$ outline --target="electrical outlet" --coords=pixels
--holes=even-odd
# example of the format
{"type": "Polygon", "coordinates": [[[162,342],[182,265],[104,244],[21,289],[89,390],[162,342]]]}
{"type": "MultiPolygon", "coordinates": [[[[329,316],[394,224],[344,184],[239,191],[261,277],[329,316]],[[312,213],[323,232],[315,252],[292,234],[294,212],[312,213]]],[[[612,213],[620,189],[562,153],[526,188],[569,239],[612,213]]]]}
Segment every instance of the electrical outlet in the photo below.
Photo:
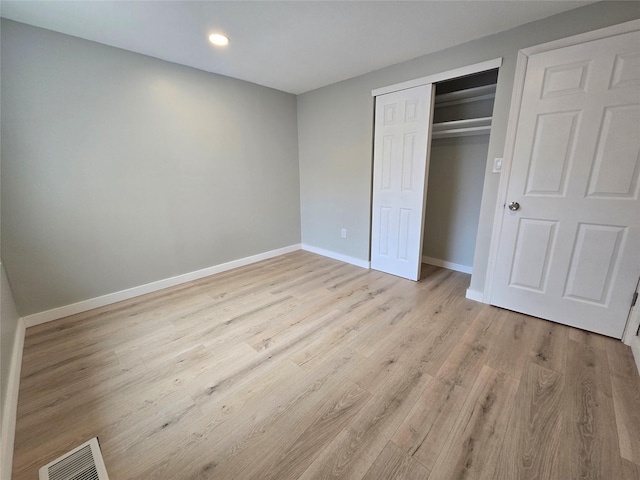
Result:
{"type": "Polygon", "coordinates": [[[502,164],[503,158],[495,158],[494,161],[493,169],[493,173],[500,173],[502,166],[502,164]]]}
{"type": "Polygon", "coordinates": [[[341,231],[341,238],[347,238],[347,230],[346,228],[342,228],[341,231]]]}

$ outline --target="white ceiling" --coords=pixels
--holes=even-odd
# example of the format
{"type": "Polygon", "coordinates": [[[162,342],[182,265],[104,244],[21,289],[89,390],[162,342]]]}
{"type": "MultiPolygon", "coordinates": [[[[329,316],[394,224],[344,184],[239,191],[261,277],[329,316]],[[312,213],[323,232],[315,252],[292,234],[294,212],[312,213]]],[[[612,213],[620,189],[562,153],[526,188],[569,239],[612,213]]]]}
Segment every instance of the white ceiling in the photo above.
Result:
{"type": "Polygon", "coordinates": [[[301,93],[429,53],[505,30],[590,3],[586,1],[291,1],[284,2],[264,1],[1,1],[0,10],[3,17],[204,70],[237,78],[296,94],[301,93]],[[224,49],[213,47],[206,38],[214,31],[225,32],[231,39],[230,45],[224,49]]]}

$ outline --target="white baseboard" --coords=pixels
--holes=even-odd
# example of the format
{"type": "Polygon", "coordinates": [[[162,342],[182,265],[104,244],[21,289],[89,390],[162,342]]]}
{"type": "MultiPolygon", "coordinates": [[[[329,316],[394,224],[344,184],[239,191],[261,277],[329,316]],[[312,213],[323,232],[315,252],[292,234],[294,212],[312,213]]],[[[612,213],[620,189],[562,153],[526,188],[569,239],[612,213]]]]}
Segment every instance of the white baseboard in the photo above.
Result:
{"type": "Polygon", "coordinates": [[[483,300],[483,293],[479,291],[473,290],[469,288],[469,289],[466,290],[466,298],[477,302],[484,303],[483,300]]]}
{"type": "Polygon", "coordinates": [[[309,252],[317,254],[337,260],[364,268],[369,269],[370,267],[370,262],[353,257],[320,248],[306,244],[302,244],[301,249],[309,252]]]}
{"type": "Polygon", "coordinates": [[[87,300],[30,315],[23,318],[26,328],[30,327],[114,303],[129,299],[166,288],[185,283],[236,268],[299,250],[301,249],[301,244],[293,245],[243,258],[192,272],[187,273],[139,286],[87,300]]]}
{"type": "Polygon", "coordinates": [[[422,262],[427,264],[436,266],[468,274],[472,274],[473,270],[472,267],[447,261],[426,256],[422,256],[422,262]]]}
{"type": "Polygon", "coordinates": [[[20,377],[26,325],[23,319],[19,319],[16,328],[10,365],[5,402],[2,413],[2,427],[0,441],[0,478],[5,479],[11,479],[13,453],[19,388],[20,377]]]}
{"type": "Polygon", "coordinates": [[[640,372],[640,337],[636,336],[630,343],[630,345],[635,361],[638,371],[639,374],[640,372]]]}

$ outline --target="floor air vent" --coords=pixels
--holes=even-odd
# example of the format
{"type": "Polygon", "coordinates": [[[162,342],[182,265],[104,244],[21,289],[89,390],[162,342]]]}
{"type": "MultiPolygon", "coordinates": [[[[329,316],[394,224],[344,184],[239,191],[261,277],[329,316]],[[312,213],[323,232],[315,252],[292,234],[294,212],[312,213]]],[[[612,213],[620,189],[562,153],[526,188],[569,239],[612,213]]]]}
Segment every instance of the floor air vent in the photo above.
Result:
{"type": "Polygon", "coordinates": [[[39,470],[39,480],[108,480],[107,474],[100,450],[98,439],[95,437],[90,440],[50,463],[46,465],[39,470]]]}

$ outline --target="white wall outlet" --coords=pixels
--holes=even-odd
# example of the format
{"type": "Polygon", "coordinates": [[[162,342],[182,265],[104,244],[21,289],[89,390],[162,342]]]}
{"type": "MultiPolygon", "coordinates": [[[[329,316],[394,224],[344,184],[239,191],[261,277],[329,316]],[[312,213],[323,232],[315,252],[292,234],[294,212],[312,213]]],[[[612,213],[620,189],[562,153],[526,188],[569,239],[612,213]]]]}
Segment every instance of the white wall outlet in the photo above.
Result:
{"type": "Polygon", "coordinates": [[[347,238],[347,230],[346,228],[342,228],[341,231],[341,238],[347,238]]]}
{"type": "Polygon", "coordinates": [[[502,166],[503,158],[495,158],[494,160],[493,169],[493,173],[500,173],[502,166]]]}

